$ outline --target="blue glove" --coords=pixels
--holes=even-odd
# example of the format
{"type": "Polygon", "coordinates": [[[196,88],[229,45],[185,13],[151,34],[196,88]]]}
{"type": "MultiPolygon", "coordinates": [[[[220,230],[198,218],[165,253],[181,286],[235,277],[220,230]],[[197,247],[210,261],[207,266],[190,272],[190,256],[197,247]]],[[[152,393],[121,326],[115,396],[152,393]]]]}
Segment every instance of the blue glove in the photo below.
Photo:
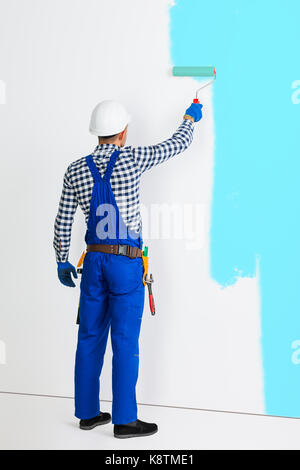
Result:
{"type": "Polygon", "coordinates": [[[191,116],[193,119],[194,117],[194,122],[199,122],[202,118],[202,111],[203,105],[199,103],[193,103],[186,111],[186,115],[191,116]]]}
{"type": "Polygon", "coordinates": [[[71,276],[71,272],[76,279],[78,276],[76,270],[76,268],[68,262],[59,262],[57,263],[58,277],[59,279],[62,284],[69,287],[75,287],[75,284],[71,276]]]}

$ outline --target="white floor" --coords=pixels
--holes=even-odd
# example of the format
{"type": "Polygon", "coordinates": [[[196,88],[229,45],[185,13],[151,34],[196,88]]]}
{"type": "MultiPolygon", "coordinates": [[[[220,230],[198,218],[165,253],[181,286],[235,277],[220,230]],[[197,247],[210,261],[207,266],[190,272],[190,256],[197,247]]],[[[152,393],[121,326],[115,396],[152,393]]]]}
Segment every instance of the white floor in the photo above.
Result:
{"type": "MultiPolygon", "coordinates": [[[[109,424],[90,431],[81,431],[78,427],[78,422],[73,416],[73,400],[69,399],[31,396],[0,393],[0,449],[115,449],[178,449],[296,449],[300,450],[300,420],[246,415],[217,412],[201,411],[150,406],[139,406],[139,418],[146,421],[159,423],[159,433],[149,437],[120,440],[113,437],[113,425],[109,424]]],[[[102,411],[110,411],[111,406],[110,402],[102,402],[102,411]]]]}

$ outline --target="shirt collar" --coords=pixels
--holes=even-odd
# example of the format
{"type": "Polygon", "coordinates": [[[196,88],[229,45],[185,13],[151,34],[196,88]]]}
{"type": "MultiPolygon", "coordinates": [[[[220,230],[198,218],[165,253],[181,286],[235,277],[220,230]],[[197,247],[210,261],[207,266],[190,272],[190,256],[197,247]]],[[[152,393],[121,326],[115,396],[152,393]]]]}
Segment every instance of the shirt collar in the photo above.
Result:
{"type": "Polygon", "coordinates": [[[98,154],[104,151],[105,152],[109,151],[110,150],[121,149],[118,145],[109,143],[107,144],[103,144],[97,145],[94,151],[94,153],[98,153],[98,154]]]}

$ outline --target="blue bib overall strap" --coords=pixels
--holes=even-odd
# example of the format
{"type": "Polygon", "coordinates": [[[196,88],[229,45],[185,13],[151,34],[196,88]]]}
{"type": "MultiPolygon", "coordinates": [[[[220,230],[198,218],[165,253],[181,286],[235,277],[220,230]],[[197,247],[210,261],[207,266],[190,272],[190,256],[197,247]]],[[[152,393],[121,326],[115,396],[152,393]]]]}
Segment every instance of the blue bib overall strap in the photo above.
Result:
{"type": "Polygon", "coordinates": [[[97,244],[111,244],[136,246],[141,249],[143,243],[141,234],[134,231],[127,227],[119,210],[111,187],[110,180],[115,164],[120,154],[120,150],[115,150],[110,158],[104,177],[102,178],[94,162],[92,155],[86,156],[86,162],[90,170],[94,180],[94,185],[90,205],[90,211],[86,236],[86,243],[94,245],[97,244]],[[108,229],[105,232],[101,220],[106,222],[108,229]]]}
{"type": "Polygon", "coordinates": [[[115,164],[121,152],[116,150],[111,156],[104,176],[104,180],[105,180],[109,183],[115,164]]]}
{"type": "Polygon", "coordinates": [[[92,174],[94,181],[94,183],[99,182],[102,180],[101,176],[93,160],[93,156],[92,155],[88,155],[86,158],[86,162],[92,174]]]}
{"type": "MultiPolygon", "coordinates": [[[[111,330],[111,339],[113,354],[112,377],[113,398],[112,407],[112,423],[117,424],[125,424],[137,420],[137,406],[135,389],[138,376],[139,358],[139,337],[144,305],[143,264],[142,258],[131,259],[127,257],[99,252],[88,252],[85,257],[82,272],[80,303],[78,312],[80,321],[79,325],[75,367],[75,416],[81,419],[90,419],[100,414],[99,390],[99,378],[101,373],[109,330],[111,330]]],[[[111,174],[120,152],[116,150],[112,155],[103,178],[101,176],[91,155],[85,158],[94,180],[86,238],[87,244],[124,244],[141,247],[142,242],[141,235],[128,230],[123,237],[124,222],[120,214],[110,183],[111,174]],[[113,237],[110,230],[104,240],[98,237],[97,225],[104,219],[117,231],[113,237]],[[116,217],[111,217],[102,211],[106,204],[113,207],[116,217]]]]}

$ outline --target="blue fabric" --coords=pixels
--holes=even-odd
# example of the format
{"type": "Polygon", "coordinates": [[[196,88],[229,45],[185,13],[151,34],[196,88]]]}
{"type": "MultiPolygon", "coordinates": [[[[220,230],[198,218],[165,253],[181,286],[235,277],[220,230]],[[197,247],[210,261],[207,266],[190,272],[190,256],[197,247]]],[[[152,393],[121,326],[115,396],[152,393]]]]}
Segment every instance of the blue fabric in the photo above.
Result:
{"type": "Polygon", "coordinates": [[[137,408],[135,388],[138,376],[139,360],[139,337],[144,305],[143,264],[141,258],[131,259],[125,256],[119,256],[95,252],[91,252],[86,255],[83,266],[79,315],[80,321],[78,335],[78,342],[75,365],[75,416],[81,419],[89,419],[96,416],[100,413],[99,391],[99,378],[102,368],[109,330],[111,327],[111,341],[113,354],[112,371],[112,389],[113,393],[112,414],[112,423],[117,424],[125,424],[137,420],[137,408]]]}
{"type": "MultiPolygon", "coordinates": [[[[143,262],[141,258],[131,259],[125,256],[95,252],[88,252],[85,257],[83,265],[79,311],[79,327],[75,366],[75,416],[81,419],[91,419],[100,413],[99,393],[100,389],[99,379],[102,368],[109,330],[111,330],[111,338],[113,354],[112,385],[113,391],[112,420],[113,424],[125,424],[137,420],[137,408],[135,388],[138,376],[139,358],[139,337],[144,305],[143,262]]],[[[86,159],[94,180],[86,238],[87,244],[111,244],[122,243],[134,246],[141,246],[142,240],[140,236],[134,239],[128,231],[126,239],[122,239],[120,225],[123,223],[109,182],[112,171],[120,152],[118,151],[112,155],[104,177],[100,176],[91,156],[86,159]],[[118,218],[111,217],[111,210],[108,216],[103,216],[116,232],[116,237],[109,236],[104,240],[98,239],[97,226],[101,220],[97,212],[98,208],[104,204],[112,206],[118,218]]]]}
{"type": "Polygon", "coordinates": [[[198,103],[193,103],[186,111],[186,115],[193,117],[195,122],[199,122],[202,118],[202,111],[203,105],[198,103]]]}
{"type": "Polygon", "coordinates": [[[76,286],[72,278],[71,273],[75,278],[79,277],[77,275],[76,269],[71,263],[67,262],[61,263],[63,262],[58,262],[57,265],[58,277],[61,283],[66,286],[70,287],[74,287],[76,286]]]}
{"type": "Polygon", "coordinates": [[[127,244],[131,246],[142,247],[142,239],[141,234],[130,230],[125,224],[116,202],[110,183],[110,178],[116,161],[120,154],[120,151],[116,150],[112,155],[108,164],[104,177],[101,177],[91,154],[85,158],[94,180],[94,185],[91,199],[89,217],[86,236],[85,240],[87,244],[127,244]]]}

